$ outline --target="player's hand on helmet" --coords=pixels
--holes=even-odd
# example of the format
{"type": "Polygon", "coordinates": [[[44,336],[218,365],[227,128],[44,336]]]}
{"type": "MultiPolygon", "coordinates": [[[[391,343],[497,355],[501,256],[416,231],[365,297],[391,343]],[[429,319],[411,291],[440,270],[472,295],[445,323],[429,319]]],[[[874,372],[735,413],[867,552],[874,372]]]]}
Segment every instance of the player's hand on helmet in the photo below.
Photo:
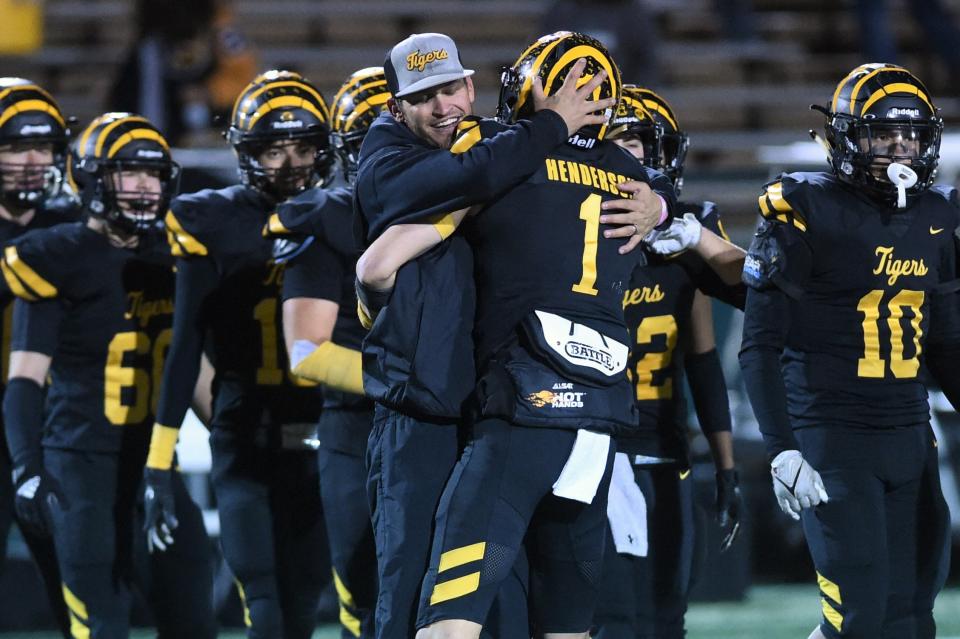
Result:
{"type": "Polygon", "coordinates": [[[606,111],[615,107],[617,100],[613,98],[592,100],[592,92],[600,86],[606,77],[606,72],[602,70],[578,88],[578,83],[586,66],[586,60],[581,58],[574,65],[566,76],[560,89],[549,96],[545,96],[540,76],[534,77],[532,89],[535,111],[549,109],[558,113],[565,122],[571,136],[580,128],[591,125],[603,125],[610,115],[606,111]]]}
{"type": "Polygon", "coordinates": [[[606,213],[600,216],[599,223],[618,226],[618,228],[604,230],[604,238],[630,238],[619,250],[619,254],[627,254],[639,246],[644,237],[659,223],[663,208],[663,201],[645,182],[629,181],[619,184],[619,191],[633,195],[629,199],[605,200],[600,206],[606,213]]]}
{"type": "Polygon", "coordinates": [[[674,254],[694,247],[699,243],[702,231],[702,226],[695,213],[687,213],[681,218],[675,218],[667,229],[660,231],[653,231],[644,239],[653,252],[662,255],[674,254]]]}
{"type": "Polygon", "coordinates": [[[721,552],[726,551],[733,543],[738,536],[740,529],[741,493],[738,481],[738,474],[734,468],[724,470],[718,470],[716,474],[716,497],[715,501],[717,521],[721,529],[722,536],[720,548],[721,552]]]}
{"type": "Polygon", "coordinates": [[[53,533],[53,524],[51,514],[52,508],[63,509],[68,508],[68,503],[57,480],[43,469],[39,462],[19,466],[13,470],[13,482],[16,488],[14,505],[19,522],[36,535],[47,537],[53,533]]]}
{"type": "Polygon", "coordinates": [[[771,465],[774,489],[779,504],[783,512],[799,521],[801,511],[828,502],[829,498],[819,473],[806,461],[798,450],[786,450],[776,456],[771,465]]]}
{"type": "Polygon", "coordinates": [[[148,550],[151,554],[155,550],[162,552],[174,543],[173,533],[178,524],[175,514],[175,503],[173,491],[173,470],[165,470],[150,468],[146,468],[144,472],[144,502],[145,514],[144,529],[147,535],[148,550]]]}

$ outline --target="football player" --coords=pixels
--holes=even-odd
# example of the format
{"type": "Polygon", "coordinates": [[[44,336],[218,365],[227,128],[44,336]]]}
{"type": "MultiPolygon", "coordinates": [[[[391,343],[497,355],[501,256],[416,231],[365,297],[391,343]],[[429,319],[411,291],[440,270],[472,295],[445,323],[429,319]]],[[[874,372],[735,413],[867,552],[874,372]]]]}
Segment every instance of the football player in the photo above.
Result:
{"type": "MultiPolygon", "coordinates": [[[[611,536],[607,541],[600,601],[595,618],[594,636],[606,639],[644,637],[682,638],[694,553],[694,498],[681,383],[687,376],[701,426],[710,446],[716,468],[716,517],[723,531],[722,551],[731,546],[739,531],[740,497],[735,467],[726,387],[714,339],[711,303],[706,293],[742,304],[743,293],[738,272],[732,279],[736,286],[728,287],[695,250],[678,252],[684,242],[694,245],[726,245],[735,267],[742,267],[744,251],[726,241],[715,203],[678,202],[679,218],[652,243],[654,252],[670,242],[673,255],[650,254],[649,263],[635,269],[622,301],[631,343],[629,370],[634,382],[640,429],[617,437],[617,455],[608,508],[611,536]],[[702,241],[694,242],[690,231],[677,233],[676,226],[692,226],[701,228],[702,241]],[[679,236],[668,243],[670,234],[679,236]]],[[[627,84],[607,136],[647,165],[668,175],[679,195],[688,140],[668,102],[650,90],[627,84]]]]}
{"type": "Polygon", "coordinates": [[[829,107],[817,107],[825,116],[832,171],[784,174],[766,186],[758,201],[762,219],[745,264],[744,279],[749,286],[740,359],[747,388],[771,461],[774,490],[783,512],[801,521],[820,589],[822,620],[810,637],[934,637],[933,600],[943,584],[949,545],[949,520],[938,480],[936,441],[930,427],[927,392],[921,372],[925,363],[956,408],[960,395],[955,367],[960,346],[957,324],[957,194],[953,188],[933,187],[943,123],[925,86],[905,68],[878,62],[857,67],[838,84],[829,107]]]}
{"type": "MultiPolygon", "coordinates": [[[[7,77],[0,79],[0,213],[0,244],[5,245],[28,230],[50,226],[76,219],[76,205],[68,199],[58,206],[57,199],[63,192],[68,136],[67,122],[53,98],[39,86],[26,79],[7,77]]],[[[52,540],[35,534],[28,526],[22,526],[21,532],[40,570],[54,616],[64,636],[69,636],[69,620],[61,592],[59,572],[52,540]]],[[[5,439],[0,439],[0,568],[4,559],[9,528],[15,514],[10,462],[5,439]]],[[[15,296],[4,283],[0,285],[0,308],[5,319],[0,336],[3,345],[0,384],[6,385],[10,338],[9,331],[15,296]]]]}
{"type": "MultiPolygon", "coordinates": [[[[354,282],[359,248],[352,231],[352,191],[344,187],[327,190],[325,200],[311,194],[303,201],[297,197],[279,205],[267,224],[267,233],[277,238],[278,246],[291,245],[283,282],[283,315],[287,352],[293,372],[324,386],[324,404],[318,425],[318,462],[321,493],[337,592],[339,596],[343,639],[374,636],[374,609],[376,601],[376,555],[366,493],[366,446],[373,420],[373,402],[363,395],[360,347],[365,332],[357,315],[354,282]]],[[[371,67],[356,71],[333,97],[331,115],[332,135],[345,183],[351,187],[356,177],[359,149],[369,127],[385,106],[390,95],[382,67],[371,67]]]]}
{"type": "Polygon", "coordinates": [[[168,237],[177,260],[175,326],[163,379],[146,472],[147,522],[154,536],[167,540],[179,517],[170,498],[171,469],[178,430],[188,406],[203,352],[208,350],[215,368],[213,416],[211,422],[212,480],[221,522],[221,543],[225,559],[238,580],[250,638],[309,638],[315,625],[318,595],[329,574],[324,565],[326,551],[315,455],[312,444],[321,407],[320,392],[290,373],[284,349],[280,294],[284,265],[273,260],[273,242],[261,233],[275,207],[295,196],[325,198],[325,192],[311,188],[328,181],[335,160],[329,141],[329,114],[325,100],[313,85],[294,72],[273,70],[256,77],[237,98],[226,137],[238,156],[241,184],[218,190],[206,190],[176,198],[166,218],[168,237]]]}
{"type": "MultiPolygon", "coordinates": [[[[541,162],[536,172],[467,220],[464,230],[474,250],[477,303],[475,330],[478,377],[471,435],[438,506],[431,559],[421,594],[417,637],[478,637],[495,593],[525,541],[531,572],[532,622],[537,636],[587,637],[597,598],[606,527],[606,502],[613,456],[610,433],[636,424],[633,390],[626,374],[629,350],[621,294],[638,258],[623,254],[602,214],[628,196],[619,185],[629,180],[645,183],[637,198],[658,223],[666,223],[676,199],[668,178],[647,168],[606,138],[609,110],[596,123],[580,127],[541,162]]],[[[582,71],[602,81],[595,89],[600,98],[619,99],[621,90],[618,68],[601,43],[583,34],[560,32],[536,40],[503,75],[498,118],[509,124],[533,115],[534,81],[549,96],[582,71]]],[[[469,148],[503,127],[494,121],[479,121],[462,131],[452,150],[469,148]]]]}
{"type": "Polygon", "coordinates": [[[214,637],[216,630],[212,607],[212,558],[201,515],[178,476],[171,478],[171,493],[181,517],[178,550],[140,562],[148,546],[135,515],[164,351],[171,338],[174,279],[159,223],[177,186],[179,171],[161,134],[144,118],[126,113],[108,113],[94,120],[78,138],[73,174],[80,188],[86,220],[31,232],[6,248],[0,265],[8,285],[18,298],[14,311],[9,388],[3,408],[17,489],[17,508],[23,521],[38,531],[53,534],[73,636],[128,637],[132,582],[136,576],[156,614],[159,637],[214,637]],[[137,573],[145,562],[149,565],[149,579],[137,573]]]}
{"type": "MultiPolygon", "coordinates": [[[[612,98],[593,102],[589,96],[601,80],[586,83],[579,92],[573,84],[536,104],[544,112],[471,149],[449,151],[459,125],[471,114],[474,93],[470,70],[463,68],[453,40],[441,34],[416,34],[393,46],[383,66],[392,97],[387,113],[374,122],[363,142],[357,176],[355,208],[366,244],[404,230],[405,226],[424,228],[438,247],[420,255],[416,250],[391,264],[397,252],[389,248],[366,256],[358,266],[360,303],[364,311],[375,311],[389,300],[364,342],[364,391],[378,402],[368,446],[369,475],[368,486],[378,557],[377,636],[407,639],[413,634],[420,586],[429,560],[431,531],[438,500],[459,453],[458,434],[463,404],[474,387],[472,328],[474,305],[472,254],[447,213],[496,196],[539,167],[547,153],[583,124],[601,121],[592,111],[613,106],[612,98]],[[417,257],[400,271],[393,285],[393,273],[412,257],[417,257]]],[[[522,588],[526,571],[520,569],[490,619],[491,632],[498,637],[528,637],[525,595],[513,588],[522,588]]]]}

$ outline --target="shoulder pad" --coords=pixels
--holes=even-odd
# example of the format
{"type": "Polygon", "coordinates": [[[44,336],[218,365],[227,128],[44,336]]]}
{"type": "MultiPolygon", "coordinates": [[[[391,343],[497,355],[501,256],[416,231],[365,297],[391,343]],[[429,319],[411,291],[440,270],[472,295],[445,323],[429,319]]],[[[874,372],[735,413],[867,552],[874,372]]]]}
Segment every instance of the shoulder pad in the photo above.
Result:
{"type": "Polygon", "coordinates": [[[805,232],[807,228],[806,214],[804,210],[802,193],[806,184],[806,180],[802,178],[803,174],[783,174],[778,178],[770,182],[764,186],[764,190],[758,199],[760,213],[765,220],[787,224],[791,224],[798,229],[805,232]]]}
{"type": "Polygon", "coordinates": [[[768,220],[762,220],[748,250],[743,269],[742,280],[746,285],[758,290],[765,290],[775,287],[779,288],[792,297],[798,298],[803,296],[803,288],[806,283],[811,267],[811,255],[803,239],[795,227],[768,220]]]}
{"type": "Polygon", "coordinates": [[[960,197],[956,188],[949,185],[935,185],[930,188],[931,192],[941,196],[950,203],[956,206],[960,206],[960,197]]]}
{"type": "Polygon", "coordinates": [[[311,189],[278,205],[276,211],[270,215],[262,233],[266,237],[287,237],[291,235],[308,236],[325,236],[324,228],[332,222],[350,225],[352,216],[352,198],[349,189],[338,188],[329,190],[311,189]]]}
{"type": "Polygon", "coordinates": [[[458,124],[454,142],[450,150],[455,154],[466,152],[483,139],[491,137],[508,127],[491,118],[481,118],[477,116],[467,116],[458,124]]]}
{"type": "MultiPolygon", "coordinates": [[[[208,254],[208,250],[205,245],[186,229],[180,218],[175,215],[173,209],[170,209],[164,219],[167,237],[172,253],[176,257],[199,256],[203,256],[208,254]]],[[[181,212],[180,217],[188,217],[181,212]]]]}
{"type": "Polygon", "coordinates": [[[11,292],[22,299],[33,302],[43,299],[53,299],[59,295],[67,274],[66,265],[74,263],[72,252],[77,243],[74,234],[77,225],[70,224],[30,231],[3,249],[2,259],[0,265],[4,279],[11,292]]]}

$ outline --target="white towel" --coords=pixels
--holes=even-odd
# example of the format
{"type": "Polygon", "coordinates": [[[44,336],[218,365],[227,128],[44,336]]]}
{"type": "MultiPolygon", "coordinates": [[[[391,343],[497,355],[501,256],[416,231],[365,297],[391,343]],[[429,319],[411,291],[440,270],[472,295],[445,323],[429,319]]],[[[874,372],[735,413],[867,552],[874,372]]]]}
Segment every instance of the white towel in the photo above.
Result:
{"type": "Polygon", "coordinates": [[[299,339],[294,342],[292,351],[290,355],[290,362],[291,370],[295,368],[307,357],[317,350],[318,346],[311,340],[299,339]]]}
{"type": "Polygon", "coordinates": [[[594,498],[605,471],[610,443],[610,435],[580,429],[568,458],[557,480],[553,485],[553,493],[557,496],[589,504],[594,498]]]}
{"type": "Polygon", "coordinates": [[[607,513],[613,539],[618,553],[642,557],[646,557],[648,553],[647,518],[647,510],[644,496],[636,482],[629,458],[625,453],[616,453],[608,500],[607,513]]]}

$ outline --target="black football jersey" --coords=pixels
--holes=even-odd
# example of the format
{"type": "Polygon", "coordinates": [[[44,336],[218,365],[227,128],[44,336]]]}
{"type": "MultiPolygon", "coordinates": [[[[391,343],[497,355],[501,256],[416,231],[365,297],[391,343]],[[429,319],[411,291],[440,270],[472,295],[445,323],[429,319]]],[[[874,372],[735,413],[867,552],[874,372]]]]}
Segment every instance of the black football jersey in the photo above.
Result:
{"type": "MultiPolygon", "coordinates": [[[[262,234],[273,208],[257,191],[243,186],[234,186],[219,190],[206,190],[177,197],[166,219],[168,237],[178,268],[177,287],[184,286],[192,297],[189,324],[203,333],[203,348],[215,367],[213,425],[229,427],[265,424],[312,422],[319,415],[321,396],[315,385],[294,378],[289,369],[282,332],[281,293],[285,266],[273,260],[273,240],[262,234]]],[[[179,373],[171,368],[165,379],[158,416],[160,424],[177,427],[192,397],[192,389],[176,383],[179,373]]]]}
{"type": "Polygon", "coordinates": [[[76,222],[28,233],[4,249],[2,269],[17,296],[12,349],[44,353],[52,357],[45,410],[44,447],[109,452],[125,450],[132,442],[138,453],[145,456],[156,407],[165,353],[172,336],[174,279],[172,258],[161,240],[138,252],[112,246],[104,235],[76,222]]]}
{"type": "MultiPolygon", "coordinates": [[[[628,343],[621,302],[633,268],[643,256],[641,251],[621,256],[618,250],[625,240],[604,238],[603,231],[611,227],[599,223],[602,201],[624,198],[616,184],[629,179],[649,182],[655,190],[673,191],[665,177],[647,169],[621,148],[607,142],[598,142],[591,148],[579,148],[564,143],[551,152],[536,173],[484,208],[466,225],[467,236],[474,249],[477,287],[477,316],[475,329],[478,360],[481,364],[499,347],[507,342],[525,316],[539,309],[582,323],[624,344],[628,343]]],[[[482,127],[494,129],[485,135],[494,134],[496,125],[484,120],[482,127]]]]}
{"type": "MultiPolygon", "coordinates": [[[[55,209],[43,210],[37,210],[29,222],[22,226],[6,220],[0,219],[0,246],[4,247],[17,238],[31,230],[51,227],[60,224],[78,220],[79,212],[76,208],[64,207],[55,209]]],[[[0,394],[2,394],[7,382],[10,347],[10,329],[12,324],[13,304],[15,297],[5,276],[0,285],[0,312],[2,312],[2,322],[0,322],[0,366],[0,394]]]]}
{"type": "MultiPolygon", "coordinates": [[[[683,356],[689,346],[691,310],[695,293],[698,289],[709,295],[728,300],[733,288],[724,285],[702,258],[690,250],[674,256],[648,255],[648,264],[635,269],[622,299],[623,309],[630,335],[630,355],[628,371],[634,386],[640,418],[638,431],[622,434],[618,439],[618,450],[632,454],[683,460],[687,458],[687,443],[685,403],[683,399],[683,356]]],[[[695,213],[703,226],[726,239],[717,208],[711,201],[698,204],[679,202],[678,216],[690,212],[695,213]]]]}
{"type": "Polygon", "coordinates": [[[929,413],[926,390],[920,375],[927,337],[931,331],[931,299],[940,284],[954,279],[956,271],[954,233],[958,220],[955,191],[933,189],[911,199],[909,207],[901,210],[883,209],[827,173],[793,173],[768,184],[759,200],[761,214],[784,250],[784,278],[794,293],[789,302],[789,324],[781,364],[787,392],[787,407],[793,427],[836,423],[863,428],[885,428],[926,423],[929,413]]]}

